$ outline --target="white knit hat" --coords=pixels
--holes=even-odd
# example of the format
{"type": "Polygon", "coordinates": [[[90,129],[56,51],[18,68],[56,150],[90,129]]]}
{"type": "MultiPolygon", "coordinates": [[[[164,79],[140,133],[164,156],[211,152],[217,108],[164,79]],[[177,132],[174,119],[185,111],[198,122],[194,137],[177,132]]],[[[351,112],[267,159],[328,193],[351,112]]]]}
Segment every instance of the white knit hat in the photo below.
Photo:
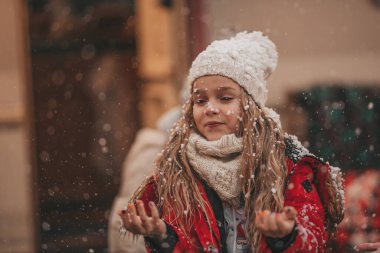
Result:
{"type": "Polygon", "coordinates": [[[199,54],[193,62],[189,72],[187,82],[190,87],[197,78],[207,75],[221,75],[232,79],[245,89],[249,95],[251,95],[256,103],[263,107],[265,106],[268,91],[266,85],[266,80],[277,66],[278,55],[275,44],[260,32],[241,32],[229,39],[223,40],[217,40],[211,43],[204,51],[199,54]]]}

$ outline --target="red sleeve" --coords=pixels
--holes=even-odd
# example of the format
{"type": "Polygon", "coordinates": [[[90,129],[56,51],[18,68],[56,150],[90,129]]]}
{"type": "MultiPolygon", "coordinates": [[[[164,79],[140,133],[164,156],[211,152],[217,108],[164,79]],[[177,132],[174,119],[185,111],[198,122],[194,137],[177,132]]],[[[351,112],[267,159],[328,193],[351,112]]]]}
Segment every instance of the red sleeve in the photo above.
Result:
{"type": "MultiPolygon", "coordinates": [[[[301,159],[297,164],[294,170],[290,175],[289,181],[285,193],[285,197],[284,206],[292,206],[298,211],[296,222],[296,231],[297,233],[294,241],[284,252],[288,253],[293,252],[300,252],[304,253],[315,252],[325,252],[326,248],[326,242],[328,237],[324,226],[325,218],[324,210],[317,190],[313,182],[314,178],[313,168],[306,162],[301,159]]],[[[271,252],[268,246],[263,243],[265,248],[264,252],[271,252]]]]}
{"type": "Polygon", "coordinates": [[[284,206],[291,206],[295,207],[298,213],[296,222],[297,234],[295,241],[285,252],[324,252],[325,250],[327,238],[327,233],[324,226],[325,218],[324,210],[317,190],[313,182],[314,178],[313,168],[311,167],[309,163],[305,162],[301,159],[297,164],[293,173],[290,178],[285,194],[285,199],[284,206]]]}
{"type": "MultiPolygon", "coordinates": [[[[170,240],[164,242],[158,247],[154,247],[155,245],[146,241],[146,246],[147,252],[171,252],[175,253],[190,252],[195,252],[195,249],[193,248],[194,242],[190,242],[189,237],[185,236],[181,230],[177,225],[176,221],[176,217],[174,213],[170,213],[164,217],[161,217],[171,229],[170,230],[171,233],[175,233],[175,239],[171,238],[170,237],[174,237],[174,235],[170,235],[169,238],[170,240]]],[[[141,194],[139,199],[143,201],[146,210],[148,215],[150,215],[150,210],[148,205],[149,201],[153,201],[157,206],[158,200],[156,189],[156,183],[152,177],[152,180],[147,183],[144,188],[141,194]]]]}

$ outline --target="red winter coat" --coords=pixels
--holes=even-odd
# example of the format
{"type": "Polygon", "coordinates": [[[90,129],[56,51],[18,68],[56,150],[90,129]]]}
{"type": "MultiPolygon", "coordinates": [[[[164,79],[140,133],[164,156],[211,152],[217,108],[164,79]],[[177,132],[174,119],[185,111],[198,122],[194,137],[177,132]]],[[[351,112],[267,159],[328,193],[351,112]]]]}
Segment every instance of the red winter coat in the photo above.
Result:
{"type": "MultiPolygon", "coordinates": [[[[285,197],[284,206],[292,206],[296,209],[298,213],[296,221],[296,231],[293,231],[294,237],[291,244],[285,249],[281,251],[272,251],[274,245],[268,245],[268,238],[263,238],[261,245],[262,252],[325,252],[328,235],[324,226],[325,220],[325,212],[321,202],[329,201],[328,196],[325,188],[326,174],[330,169],[329,165],[312,156],[305,156],[296,161],[287,157],[286,161],[289,173],[285,197]]],[[[184,235],[177,224],[176,219],[176,214],[172,212],[161,218],[166,222],[169,229],[176,234],[175,245],[168,251],[168,245],[158,250],[148,239],[147,248],[149,252],[225,252],[222,249],[223,242],[222,238],[213,209],[209,208],[207,212],[212,228],[211,234],[204,215],[200,210],[195,218],[192,228],[189,228],[189,237],[184,235]]],[[[153,179],[145,187],[145,189],[140,198],[146,204],[145,208],[149,210],[147,203],[150,201],[157,203],[156,184],[153,179]]],[[[207,195],[203,184],[199,181],[198,186],[203,197],[212,207],[212,204],[207,195]]]]}

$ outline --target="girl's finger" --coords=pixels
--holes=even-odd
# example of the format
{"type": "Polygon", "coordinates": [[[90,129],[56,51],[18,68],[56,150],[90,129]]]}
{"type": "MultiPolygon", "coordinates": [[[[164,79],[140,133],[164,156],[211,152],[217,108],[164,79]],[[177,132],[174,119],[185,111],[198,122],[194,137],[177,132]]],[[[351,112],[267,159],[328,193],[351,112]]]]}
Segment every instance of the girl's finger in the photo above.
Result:
{"type": "Polygon", "coordinates": [[[122,210],[118,212],[118,214],[123,221],[123,222],[127,222],[128,220],[127,218],[129,213],[125,210],[122,210]]]}
{"type": "Polygon", "coordinates": [[[119,212],[118,210],[118,215],[119,215],[122,221],[124,227],[127,227],[128,225],[127,217],[127,213],[126,210],[120,210],[119,212]]]}
{"type": "Polygon", "coordinates": [[[289,234],[292,230],[294,226],[295,222],[295,220],[289,220],[285,212],[281,212],[283,213],[278,214],[277,220],[277,224],[279,235],[279,237],[283,237],[289,234]]]}
{"type": "Polygon", "coordinates": [[[272,213],[268,216],[267,217],[267,227],[268,231],[273,237],[277,237],[279,229],[277,223],[277,213],[272,213]]]}
{"type": "Polygon", "coordinates": [[[145,210],[144,203],[140,200],[138,200],[137,203],[137,210],[139,215],[142,222],[142,223],[146,223],[149,217],[147,215],[145,210]]]}
{"type": "Polygon", "coordinates": [[[376,242],[378,243],[362,243],[357,245],[356,247],[359,251],[363,251],[376,250],[380,249],[380,242],[376,242]]]}
{"type": "Polygon", "coordinates": [[[128,224],[130,225],[132,222],[131,216],[128,212],[127,214],[127,219],[126,219],[128,224]]]}
{"type": "Polygon", "coordinates": [[[136,211],[135,206],[133,203],[129,203],[128,206],[127,211],[131,216],[132,217],[137,215],[136,211]]]}
{"type": "Polygon", "coordinates": [[[158,209],[154,202],[150,201],[149,203],[149,207],[151,211],[152,217],[152,221],[154,225],[154,229],[159,232],[160,235],[166,236],[166,226],[165,224],[160,218],[158,209]]]}
{"type": "Polygon", "coordinates": [[[262,216],[261,220],[262,218],[263,227],[264,227],[267,232],[269,228],[269,218],[271,214],[272,213],[268,210],[265,210],[262,212],[262,216]]]}
{"type": "Polygon", "coordinates": [[[150,201],[149,203],[149,207],[151,211],[151,217],[154,219],[152,220],[156,222],[160,219],[159,215],[159,212],[157,207],[154,202],[150,201]]]}
{"type": "Polygon", "coordinates": [[[153,226],[152,221],[148,215],[147,215],[144,204],[140,199],[138,202],[137,200],[137,208],[140,218],[141,222],[141,226],[143,227],[147,234],[148,236],[150,232],[151,234],[152,228],[153,226]]]}
{"type": "Polygon", "coordinates": [[[263,212],[262,210],[262,215],[265,217],[269,216],[271,213],[269,210],[264,210],[263,212]]]}
{"type": "Polygon", "coordinates": [[[121,218],[123,219],[123,224],[126,229],[132,232],[134,232],[130,230],[132,230],[132,222],[129,212],[128,214],[127,212],[126,217],[121,218]]]}
{"type": "Polygon", "coordinates": [[[256,215],[255,222],[257,228],[260,229],[262,228],[263,224],[263,217],[262,212],[258,212],[256,215]]]}
{"type": "Polygon", "coordinates": [[[276,221],[278,229],[280,230],[278,231],[286,231],[287,227],[286,223],[287,221],[287,217],[285,213],[286,212],[283,212],[279,214],[276,221]]]}
{"type": "Polygon", "coordinates": [[[124,214],[126,215],[121,216],[122,221],[123,225],[124,228],[129,231],[133,233],[137,232],[135,231],[134,231],[131,218],[129,213],[124,214]]]}
{"type": "Polygon", "coordinates": [[[127,211],[123,209],[123,210],[118,211],[117,214],[121,217],[122,217],[126,216],[127,212],[127,211]]]}
{"type": "Polygon", "coordinates": [[[270,213],[270,211],[266,210],[265,210],[257,213],[255,221],[256,223],[257,228],[262,232],[267,232],[267,220],[266,222],[267,217],[270,213]]]}
{"type": "Polygon", "coordinates": [[[131,220],[131,224],[130,225],[133,230],[137,232],[135,233],[143,234],[145,233],[145,229],[142,226],[140,217],[137,214],[137,213],[134,203],[133,205],[132,203],[128,205],[128,212],[131,220]]]}
{"type": "Polygon", "coordinates": [[[118,214],[122,220],[124,222],[122,223],[127,223],[130,219],[127,218],[129,214],[126,210],[122,210],[118,212],[118,214]]]}
{"type": "Polygon", "coordinates": [[[284,211],[286,219],[291,220],[295,220],[297,216],[297,212],[295,208],[291,206],[286,206],[284,209],[284,211]]]}

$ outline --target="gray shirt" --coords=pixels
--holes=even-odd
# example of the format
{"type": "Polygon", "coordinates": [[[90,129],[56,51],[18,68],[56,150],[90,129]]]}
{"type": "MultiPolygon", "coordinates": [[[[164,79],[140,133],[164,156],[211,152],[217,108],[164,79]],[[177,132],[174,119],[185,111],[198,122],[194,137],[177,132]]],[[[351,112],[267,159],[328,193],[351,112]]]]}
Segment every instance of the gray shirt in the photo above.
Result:
{"type": "Polygon", "coordinates": [[[226,235],[227,253],[249,253],[249,244],[245,234],[246,228],[246,221],[243,209],[234,209],[229,205],[223,202],[224,215],[226,223],[225,225],[226,231],[226,235]]]}

